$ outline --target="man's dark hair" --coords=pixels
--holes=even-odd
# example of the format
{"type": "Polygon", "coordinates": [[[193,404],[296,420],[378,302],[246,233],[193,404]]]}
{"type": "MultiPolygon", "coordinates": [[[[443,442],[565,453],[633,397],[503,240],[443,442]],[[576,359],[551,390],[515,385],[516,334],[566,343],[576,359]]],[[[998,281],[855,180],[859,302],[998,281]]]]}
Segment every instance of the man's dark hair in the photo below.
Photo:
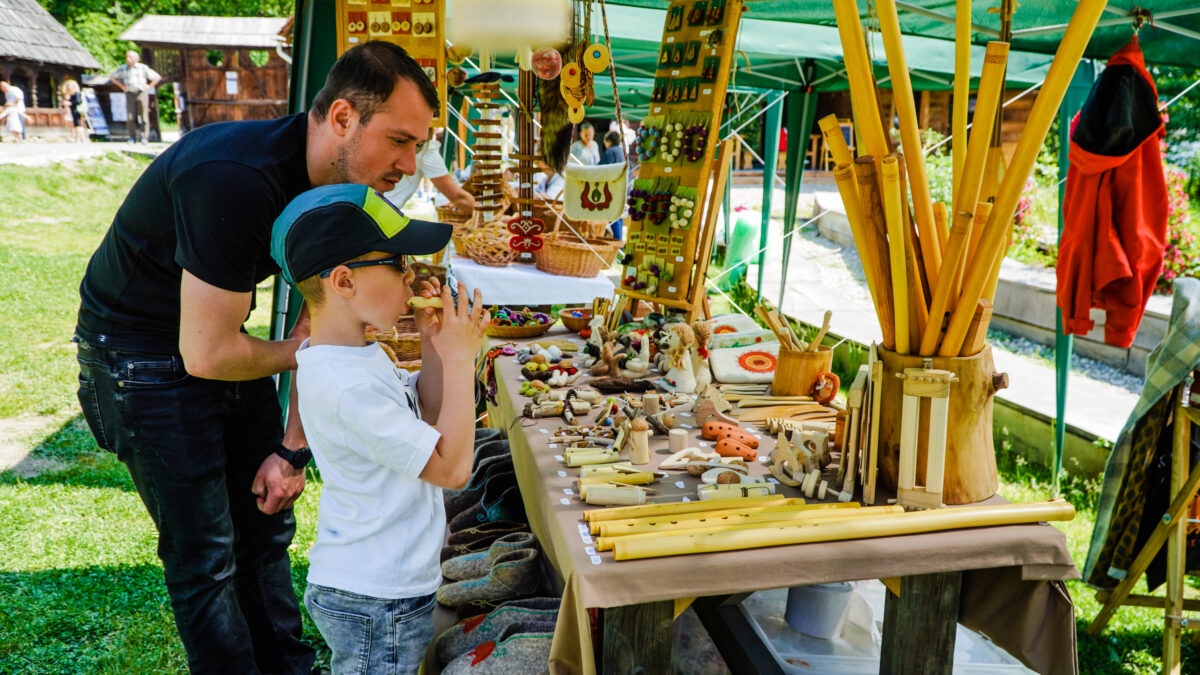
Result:
{"type": "Polygon", "coordinates": [[[620,132],[613,130],[609,130],[604,136],[604,142],[610,146],[619,146],[622,140],[622,136],[620,132]]]}
{"type": "Polygon", "coordinates": [[[371,41],[348,49],[336,62],[328,74],[325,84],[313,101],[312,112],[318,121],[325,119],[334,101],[345,98],[359,114],[361,123],[365,125],[393,92],[397,78],[407,79],[416,85],[427,104],[436,112],[440,108],[437,90],[420,65],[400,46],[382,41],[371,41]]]}

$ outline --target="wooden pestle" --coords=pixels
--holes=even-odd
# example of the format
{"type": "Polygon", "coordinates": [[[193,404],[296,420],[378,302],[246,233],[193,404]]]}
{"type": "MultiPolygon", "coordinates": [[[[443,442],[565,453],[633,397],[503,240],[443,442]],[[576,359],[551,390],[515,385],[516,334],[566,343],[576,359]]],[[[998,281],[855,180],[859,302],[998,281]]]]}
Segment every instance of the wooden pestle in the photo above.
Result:
{"type": "MultiPolygon", "coordinates": [[[[877,182],[874,157],[868,155],[855,159],[854,170],[856,175],[865,230],[860,249],[867,248],[870,252],[870,263],[874,267],[869,276],[874,278],[877,283],[877,316],[880,324],[883,346],[890,351],[895,351],[894,302],[889,257],[886,223],[884,216],[882,200],[877,182]]],[[[864,260],[864,266],[869,262],[864,260]]]]}
{"type": "MultiPolygon", "coordinates": [[[[1003,255],[1004,240],[1026,180],[1030,174],[1046,135],[1054,119],[1076,68],[1106,4],[1105,0],[1080,0],[1067,27],[1043,84],[1031,110],[999,190],[989,219],[979,244],[979,255],[994,262],[996,255],[1003,255]]],[[[964,277],[962,296],[952,315],[939,353],[948,356],[956,355],[960,352],[977,303],[983,294],[993,266],[975,264],[968,269],[964,277]]]]}

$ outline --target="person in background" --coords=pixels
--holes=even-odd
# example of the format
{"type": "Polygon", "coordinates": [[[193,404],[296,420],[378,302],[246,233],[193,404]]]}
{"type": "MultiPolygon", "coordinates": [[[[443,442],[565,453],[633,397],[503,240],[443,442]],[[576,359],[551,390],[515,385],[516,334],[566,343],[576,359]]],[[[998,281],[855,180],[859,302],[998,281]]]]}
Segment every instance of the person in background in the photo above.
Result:
{"type": "Polygon", "coordinates": [[[130,50],[126,52],[126,63],[113,72],[111,79],[126,95],[127,124],[130,143],[148,143],[149,119],[149,93],[162,79],[158,73],[146,65],[139,62],[139,57],[136,51],[130,50]]]}
{"type": "Polygon", "coordinates": [[[568,163],[575,163],[590,166],[600,164],[600,150],[598,145],[595,141],[595,130],[592,124],[586,121],[579,125],[579,139],[571,144],[568,163]]]}
{"type": "Polygon", "coordinates": [[[86,108],[78,82],[69,78],[63,82],[62,91],[60,98],[63,106],[70,114],[72,121],[71,138],[72,142],[88,142],[88,136],[85,124],[86,108]]]}
{"type": "Polygon", "coordinates": [[[603,139],[606,147],[601,155],[599,163],[603,165],[620,163],[625,161],[625,155],[622,140],[622,136],[619,132],[614,130],[606,133],[603,139]]]}
{"type": "Polygon", "coordinates": [[[533,175],[533,184],[534,196],[553,201],[559,200],[565,187],[565,178],[544,162],[539,162],[540,171],[533,175]]]}
{"type": "Polygon", "coordinates": [[[3,109],[0,113],[0,119],[5,120],[6,128],[12,135],[15,142],[22,142],[24,138],[25,124],[28,117],[25,113],[25,98],[22,90],[6,81],[0,81],[0,90],[4,95],[4,104],[3,109]]]}
{"type": "Polygon", "coordinates": [[[416,172],[411,175],[404,175],[396,186],[384,195],[392,203],[401,207],[417,192],[423,179],[429,179],[433,185],[459,211],[472,212],[475,205],[474,197],[458,185],[450,174],[440,154],[441,147],[439,142],[431,136],[417,154],[416,172]]]}

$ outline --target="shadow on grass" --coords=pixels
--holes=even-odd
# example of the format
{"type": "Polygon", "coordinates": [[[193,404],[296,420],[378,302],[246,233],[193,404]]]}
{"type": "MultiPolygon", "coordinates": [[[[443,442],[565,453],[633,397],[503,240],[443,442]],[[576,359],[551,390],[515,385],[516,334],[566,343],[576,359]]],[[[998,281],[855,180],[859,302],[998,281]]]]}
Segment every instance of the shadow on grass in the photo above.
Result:
{"type": "MultiPolygon", "coordinates": [[[[186,657],[175,628],[160,565],[100,566],[22,573],[0,572],[0,673],[39,675],[46,673],[70,674],[187,673],[186,657]]],[[[318,663],[328,663],[328,648],[305,612],[303,637],[318,650],[318,663]]],[[[302,597],[308,565],[293,563],[292,576],[298,599],[302,597]]]]}
{"type": "MultiPolygon", "coordinates": [[[[1161,610],[1158,610],[1157,621],[1143,627],[1136,628],[1124,623],[1117,632],[1110,628],[1095,638],[1087,633],[1092,617],[1076,617],[1079,672],[1088,674],[1157,672],[1162,668],[1161,660],[1163,641],[1161,610]]],[[[1181,650],[1182,672],[1190,673],[1200,672],[1200,649],[1192,642],[1192,633],[1184,630],[1181,650]]]]}
{"type": "Polygon", "coordinates": [[[114,454],[100,449],[80,413],[40,440],[28,455],[9,470],[0,473],[0,484],[23,482],[36,485],[57,484],[76,487],[113,488],[133,492],[134,487],[126,469],[114,454]]]}

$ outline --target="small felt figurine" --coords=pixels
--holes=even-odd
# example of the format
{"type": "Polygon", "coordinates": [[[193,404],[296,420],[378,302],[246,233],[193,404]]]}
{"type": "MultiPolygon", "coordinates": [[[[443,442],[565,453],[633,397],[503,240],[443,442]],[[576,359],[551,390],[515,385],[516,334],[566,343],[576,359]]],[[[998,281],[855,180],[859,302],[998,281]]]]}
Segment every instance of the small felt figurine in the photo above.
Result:
{"type": "MultiPolygon", "coordinates": [[[[605,376],[607,375],[616,376],[620,375],[621,367],[621,356],[614,353],[615,345],[614,341],[610,339],[606,339],[601,347],[600,355],[590,370],[590,374],[594,376],[605,376]]],[[[606,329],[601,329],[605,334],[606,338],[609,337],[606,329]]]]}
{"type": "Polygon", "coordinates": [[[641,337],[639,350],[637,356],[626,360],[624,367],[620,374],[626,377],[635,378],[643,377],[648,374],[651,365],[650,350],[650,338],[648,334],[641,337]]]}
{"type": "Polygon", "coordinates": [[[594,365],[598,360],[601,348],[608,338],[608,329],[604,326],[605,320],[602,315],[594,315],[588,325],[589,334],[587,338],[585,350],[589,357],[583,361],[583,366],[588,367],[594,365]]]}
{"type": "Polygon", "coordinates": [[[695,339],[695,343],[690,351],[690,357],[692,362],[693,372],[696,382],[694,393],[703,393],[712,382],[712,374],[708,362],[708,352],[712,331],[711,325],[706,321],[701,320],[693,323],[692,328],[695,339]]]}
{"type": "Polygon", "coordinates": [[[669,357],[665,376],[658,381],[658,386],[666,391],[693,392],[696,386],[696,382],[690,355],[690,348],[695,342],[695,337],[691,327],[685,323],[679,323],[670,325],[668,331],[667,344],[669,357]]]}

